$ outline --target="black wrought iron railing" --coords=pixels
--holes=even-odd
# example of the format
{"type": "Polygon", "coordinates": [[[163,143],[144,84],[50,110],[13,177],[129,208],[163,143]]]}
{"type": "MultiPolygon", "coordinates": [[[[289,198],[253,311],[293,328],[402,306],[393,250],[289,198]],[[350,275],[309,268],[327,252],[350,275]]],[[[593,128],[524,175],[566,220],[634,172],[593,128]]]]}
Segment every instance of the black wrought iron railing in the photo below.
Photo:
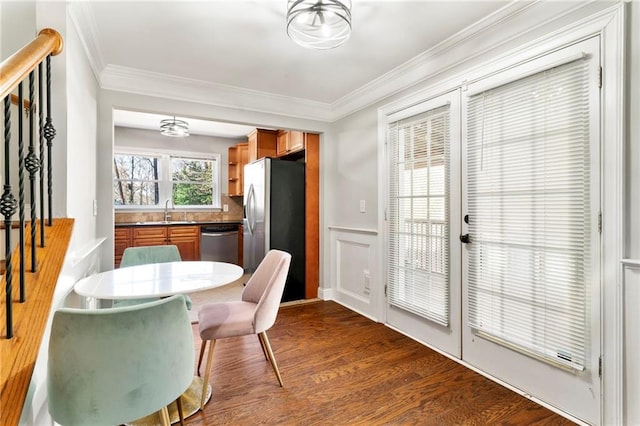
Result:
{"type": "Polygon", "coordinates": [[[0,214],[4,215],[5,239],[5,268],[6,338],[13,338],[13,313],[14,291],[13,287],[14,275],[12,257],[15,249],[11,237],[11,230],[14,223],[14,215],[18,212],[19,244],[19,302],[24,303],[28,299],[25,291],[26,257],[25,179],[25,171],[29,174],[30,210],[29,232],[31,250],[30,255],[31,264],[29,273],[37,272],[37,246],[36,241],[37,227],[40,227],[40,246],[44,247],[45,204],[48,208],[47,225],[51,226],[53,222],[52,146],[55,135],[52,117],[51,102],[51,57],[61,53],[63,46],[62,38],[58,32],[52,29],[43,29],[34,40],[5,60],[0,63],[0,95],[4,108],[3,132],[4,140],[4,179],[0,201],[0,214]],[[24,117],[28,118],[28,147],[25,155],[24,117]],[[18,184],[17,200],[12,183],[15,179],[16,171],[18,184]],[[24,85],[28,83],[28,100],[24,94],[24,85]],[[37,109],[39,118],[37,130],[35,124],[35,115],[37,109]],[[45,170],[47,198],[45,203],[45,170]],[[35,181],[39,171],[39,185],[35,181]],[[38,103],[34,102],[38,91],[38,103]],[[14,128],[18,138],[13,136],[14,128]],[[17,104],[17,109],[13,109],[13,104],[17,104]],[[41,215],[38,219],[38,206],[41,215]],[[43,66],[46,70],[46,77],[43,71],[43,66]],[[47,149],[45,154],[45,139],[47,149]],[[36,91],[36,77],[38,82],[36,91]]]}

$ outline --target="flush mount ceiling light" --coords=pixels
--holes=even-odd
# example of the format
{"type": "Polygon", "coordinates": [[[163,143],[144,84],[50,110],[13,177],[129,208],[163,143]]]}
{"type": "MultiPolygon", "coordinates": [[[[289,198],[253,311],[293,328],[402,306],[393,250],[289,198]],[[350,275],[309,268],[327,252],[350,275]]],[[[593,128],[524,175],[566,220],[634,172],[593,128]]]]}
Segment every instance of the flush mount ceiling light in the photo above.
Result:
{"type": "Polygon", "coordinates": [[[189,136],[189,131],[188,122],[181,120],[176,120],[175,116],[171,119],[167,119],[161,120],[160,127],[161,134],[166,136],[175,137],[184,137],[189,136]]]}
{"type": "Polygon", "coordinates": [[[287,33],[290,38],[301,46],[318,49],[331,49],[337,47],[347,41],[351,33],[351,0],[289,0],[287,12],[287,33]]]}

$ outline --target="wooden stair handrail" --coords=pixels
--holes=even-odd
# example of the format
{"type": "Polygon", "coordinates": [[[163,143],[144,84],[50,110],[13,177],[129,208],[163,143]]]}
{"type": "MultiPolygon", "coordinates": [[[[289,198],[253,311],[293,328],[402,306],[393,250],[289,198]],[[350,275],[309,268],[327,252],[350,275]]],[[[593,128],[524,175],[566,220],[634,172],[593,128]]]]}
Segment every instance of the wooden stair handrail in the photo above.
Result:
{"type": "Polygon", "coordinates": [[[62,52],[63,48],[63,41],[62,37],[56,30],[49,28],[42,29],[36,38],[1,63],[0,64],[0,99],[4,99],[22,81],[50,54],[54,56],[62,52]]]}

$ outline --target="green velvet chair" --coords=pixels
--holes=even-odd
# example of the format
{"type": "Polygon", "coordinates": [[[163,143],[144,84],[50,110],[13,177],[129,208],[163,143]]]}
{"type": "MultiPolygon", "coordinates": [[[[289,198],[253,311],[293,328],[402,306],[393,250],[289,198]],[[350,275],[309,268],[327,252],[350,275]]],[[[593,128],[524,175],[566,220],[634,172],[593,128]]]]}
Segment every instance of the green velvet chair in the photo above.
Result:
{"type": "Polygon", "coordinates": [[[156,246],[129,247],[124,250],[121,260],[120,267],[126,267],[154,263],[174,262],[182,260],[177,246],[173,245],[158,245],[156,246]]]}
{"type": "Polygon", "coordinates": [[[283,382],[272,350],[266,332],[275,322],[282,297],[291,261],[291,254],[278,250],[270,250],[253,273],[242,292],[241,301],[220,302],[203,305],[198,313],[199,323],[199,332],[202,342],[197,369],[199,371],[208,342],[210,342],[202,389],[201,410],[206,400],[208,382],[216,340],[224,338],[256,334],[260,343],[266,359],[270,362],[279,383],[283,387],[283,382]]]}
{"type": "MultiPolygon", "coordinates": [[[[147,264],[154,263],[176,262],[182,260],[177,246],[173,245],[158,245],[154,246],[128,247],[124,250],[120,265],[120,268],[147,264]]],[[[159,299],[155,298],[150,298],[146,299],[138,299],[116,300],[113,303],[113,307],[127,306],[140,303],[144,303],[159,299]]],[[[189,296],[185,294],[185,300],[188,310],[192,310],[192,302],[189,296]]]]}
{"type": "Polygon", "coordinates": [[[192,383],[194,352],[193,333],[184,301],[184,295],[175,295],[158,301],[118,308],[96,310],[63,308],[54,313],[48,352],[47,383],[49,412],[56,422],[63,425],[117,425],[136,420],[161,410],[161,418],[168,420],[166,406],[178,398],[192,383]]]}

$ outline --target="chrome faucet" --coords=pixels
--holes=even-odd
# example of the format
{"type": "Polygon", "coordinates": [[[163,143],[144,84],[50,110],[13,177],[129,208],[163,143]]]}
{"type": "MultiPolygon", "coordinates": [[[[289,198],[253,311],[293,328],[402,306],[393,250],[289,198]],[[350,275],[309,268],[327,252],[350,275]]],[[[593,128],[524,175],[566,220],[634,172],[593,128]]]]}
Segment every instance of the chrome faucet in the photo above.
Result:
{"type": "Polygon", "coordinates": [[[164,216],[164,221],[167,222],[168,222],[171,217],[170,213],[169,215],[168,206],[170,202],[172,207],[172,210],[175,209],[175,206],[172,200],[173,199],[167,199],[165,203],[164,216]]]}

